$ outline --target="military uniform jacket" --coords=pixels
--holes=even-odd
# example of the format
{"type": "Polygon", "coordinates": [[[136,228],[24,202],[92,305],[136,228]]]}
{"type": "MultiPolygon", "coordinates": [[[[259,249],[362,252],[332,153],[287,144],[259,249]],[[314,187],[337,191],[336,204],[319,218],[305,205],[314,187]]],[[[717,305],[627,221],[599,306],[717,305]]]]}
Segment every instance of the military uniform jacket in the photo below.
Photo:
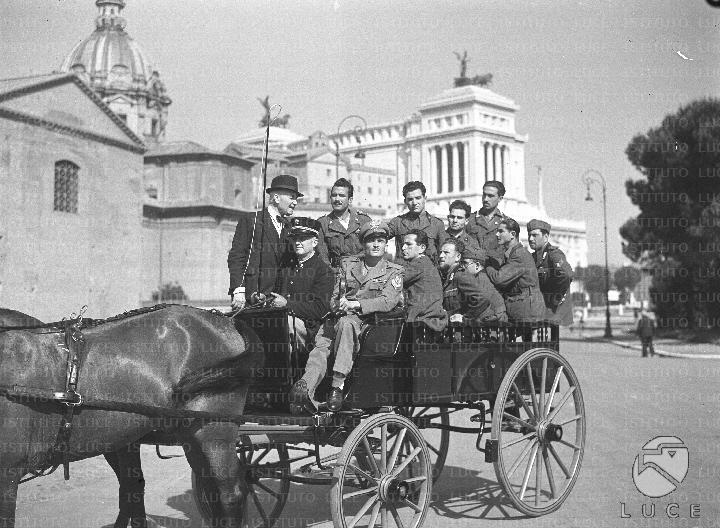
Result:
{"type": "Polygon", "coordinates": [[[468,220],[465,229],[468,234],[475,238],[480,248],[488,252],[488,256],[493,257],[496,261],[501,262],[503,257],[503,249],[497,242],[496,232],[501,222],[505,219],[505,215],[498,209],[496,209],[490,222],[488,223],[480,211],[476,211],[468,220]]]}
{"type": "Polygon", "coordinates": [[[331,304],[333,309],[337,309],[340,297],[344,294],[347,299],[360,301],[362,315],[370,314],[376,312],[389,312],[402,305],[403,297],[403,269],[400,265],[390,262],[383,258],[378,264],[365,272],[364,257],[349,257],[342,260],[339,275],[334,288],[331,304]],[[340,290],[344,284],[345,292],[340,290]]]}
{"type": "Polygon", "coordinates": [[[544,319],[545,311],[544,299],[540,290],[537,271],[532,257],[522,244],[518,243],[504,253],[504,261],[499,269],[488,267],[486,272],[491,281],[501,292],[505,300],[507,314],[510,322],[520,322],[539,321],[544,319]]]}
{"type": "Polygon", "coordinates": [[[449,315],[460,314],[471,320],[479,321],[505,312],[505,304],[503,299],[483,270],[476,276],[459,267],[449,273],[443,280],[443,304],[449,315]]]}
{"type": "Polygon", "coordinates": [[[257,221],[255,221],[256,212],[242,213],[238,222],[228,257],[228,265],[230,276],[229,294],[231,295],[236,287],[245,286],[245,295],[248,299],[253,292],[270,293],[276,285],[278,272],[283,260],[288,254],[288,240],[289,230],[287,226],[283,227],[279,237],[267,209],[261,213],[257,213],[257,221]],[[262,272],[258,281],[258,272],[262,252],[262,272]],[[253,247],[251,251],[251,239],[253,247]]]}
{"type": "Polygon", "coordinates": [[[350,208],[350,216],[347,230],[338,219],[331,213],[323,216],[318,219],[321,225],[320,238],[318,246],[318,251],[323,261],[334,268],[339,268],[342,258],[360,254],[363,250],[363,246],[359,239],[358,233],[362,225],[372,220],[369,216],[358,210],[350,208]]]}
{"type": "Polygon", "coordinates": [[[287,299],[287,308],[299,318],[307,322],[317,322],[330,311],[330,301],[335,281],[335,275],[328,265],[323,262],[317,253],[300,265],[294,256],[280,271],[277,287],[275,291],[287,299]]]}
{"type": "Polygon", "coordinates": [[[407,322],[421,322],[433,330],[440,331],[447,327],[448,318],[442,302],[443,296],[443,289],[439,273],[428,257],[421,255],[411,261],[405,261],[403,278],[406,294],[407,322]]]}
{"type": "Polygon", "coordinates": [[[396,257],[400,257],[404,235],[410,231],[416,229],[424,231],[428,238],[428,246],[426,249],[425,254],[432,262],[434,266],[437,262],[437,255],[442,244],[447,237],[444,224],[441,220],[431,215],[427,211],[423,211],[420,215],[415,216],[408,212],[402,215],[397,216],[390,220],[388,224],[390,238],[395,237],[396,253],[396,257]]]}
{"type": "Polygon", "coordinates": [[[548,243],[539,251],[535,251],[533,255],[538,273],[540,289],[543,295],[546,308],[545,319],[563,325],[570,325],[573,319],[572,304],[568,292],[573,276],[573,271],[564,254],[559,248],[548,243]]]}
{"type": "Polygon", "coordinates": [[[447,239],[445,240],[454,238],[461,241],[465,248],[472,248],[479,249],[479,244],[474,236],[472,236],[464,230],[456,236],[451,235],[446,229],[447,239]]]}

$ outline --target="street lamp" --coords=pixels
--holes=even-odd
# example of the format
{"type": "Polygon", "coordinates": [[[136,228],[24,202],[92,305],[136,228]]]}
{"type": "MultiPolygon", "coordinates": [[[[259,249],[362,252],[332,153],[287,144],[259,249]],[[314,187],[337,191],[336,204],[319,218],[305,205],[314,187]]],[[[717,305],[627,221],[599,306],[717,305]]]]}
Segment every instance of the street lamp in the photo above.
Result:
{"type": "Polygon", "coordinates": [[[610,319],[609,296],[609,275],[608,252],[607,217],[606,186],[604,178],[599,171],[592,169],[587,169],[582,176],[583,182],[586,186],[587,190],[587,195],[584,201],[594,201],[590,192],[590,184],[595,183],[602,187],[603,211],[604,239],[605,261],[605,289],[606,311],[606,321],[604,338],[612,338],[612,333],[610,319]],[[590,172],[596,174],[600,179],[589,176],[590,172]]]}
{"type": "MultiPolygon", "coordinates": [[[[339,141],[338,141],[341,131],[342,126],[347,120],[354,119],[360,120],[363,126],[357,125],[353,128],[355,138],[358,143],[361,143],[360,135],[366,131],[367,127],[367,121],[362,117],[354,113],[343,118],[340,122],[337,128],[337,133],[335,138],[333,141],[335,147],[336,165],[336,180],[339,179],[339,166],[340,154],[339,141]]],[[[361,149],[355,154],[355,158],[364,159],[365,155],[364,151],[361,149]]]]}

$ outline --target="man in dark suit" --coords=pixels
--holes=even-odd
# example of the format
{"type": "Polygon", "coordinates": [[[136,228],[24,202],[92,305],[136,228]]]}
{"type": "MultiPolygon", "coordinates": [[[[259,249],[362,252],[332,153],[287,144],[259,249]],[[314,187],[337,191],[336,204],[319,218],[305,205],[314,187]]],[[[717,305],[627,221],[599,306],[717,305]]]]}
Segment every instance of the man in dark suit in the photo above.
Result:
{"type": "Polygon", "coordinates": [[[468,233],[476,238],[480,249],[484,250],[489,256],[499,262],[502,260],[503,248],[499,246],[496,236],[496,232],[500,224],[505,218],[505,216],[498,207],[505,193],[505,188],[502,182],[494,180],[490,180],[485,182],[483,186],[482,203],[482,208],[470,216],[465,228],[468,233]]]}
{"type": "Polygon", "coordinates": [[[346,178],[340,178],[332,185],[330,199],[332,212],[319,218],[320,226],[320,242],[318,249],[321,259],[335,269],[339,269],[342,258],[362,254],[363,246],[359,239],[359,232],[362,225],[371,221],[370,217],[361,211],[351,207],[354,189],[352,184],[346,178]]]}
{"type": "Polygon", "coordinates": [[[573,321],[572,304],[570,298],[569,290],[573,275],[573,271],[564,254],[559,248],[549,243],[550,224],[541,220],[533,219],[527,223],[529,247],[534,251],[532,254],[537,268],[540,285],[546,308],[545,319],[556,324],[565,325],[570,325],[573,321]]]}
{"type": "Polygon", "coordinates": [[[447,237],[444,224],[441,220],[431,215],[425,210],[426,200],[426,189],[423,183],[419,181],[412,181],[404,185],[402,191],[408,212],[391,219],[388,223],[390,238],[395,237],[396,253],[396,262],[400,258],[404,235],[415,229],[423,230],[428,238],[428,244],[425,254],[436,265],[439,248],[447,237]]]}
{"type": "Polygon", "coordinates": [[[273,289],[277,281],[277,274],[283,258],[287,256],[287,240],[288,230],[285,224],[292,215],[298,199],[303,196],[298,190],[298,183],[296,178],[290,175],[281,174],[272,179],[271,186],[266,189],[268,200],[266,211],[245,214],[239,219],[228,258],[228,266],[230,274],[229,294],[232,298],[232,308],[242,309],[253,294],[261,294],[266,297],[273,289]]]}

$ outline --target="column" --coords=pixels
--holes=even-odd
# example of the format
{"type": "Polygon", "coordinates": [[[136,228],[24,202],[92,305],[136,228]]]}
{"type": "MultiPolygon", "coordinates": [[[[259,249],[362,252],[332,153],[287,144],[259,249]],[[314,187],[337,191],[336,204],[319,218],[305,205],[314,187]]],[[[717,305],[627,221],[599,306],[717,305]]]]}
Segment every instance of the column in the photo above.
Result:
{"type": "Polygon", "coordinates": [[[447,182],[448,176],[447,149],[443,146],[438,147],[438,167],[439,171],[438,184],[438,194],[442,194],[444,191],[443,182],[447,182]]]}
{"type": "Polygon", "coordinates": [[[505,146],[503,145],[504,146],[500,146],[500,161],[501,166],[500,168],[501,176],[501,180],[505,185],[505,164],[506,160],[505,151],[505,146]]]}
{"type": "Polygon", "coordinates": [[[486,142],[484,142],[483,145],[484,170],[484,181],[488,181],[490,179],[489,176],[489,171],[488,154],[489,144],[486,142]]]}
{"type": "Polygon", "coordinates": [[[492,165],[493,169],[492,174],[492,179],[494,180],[498,180],[498,167],[497,144],[492,143],[492,165]]]}
{"type": "Polygon", "coordinates": [[[435,147],[429,147],[428,152],[429,161],[428,166],[428,177],[426,181],[429,194],[434,194],[437,192],[436,188],[436,156],[435,147]]]}
{"type": "Polygon", "coordinates": [[[457,188],[455,184],[455,181],[457,177],[456,162],[456,157],[455,146],[452,144],[445,144],[445,150],[447,157],[446,161],[447,163],[447,189],[449,193],[455,192],[457,188]]]}
{"type": "Polygon", "coordinates": [[[467,150],[465,147],[465,142],[459,142],[455,144],[455,149],[457,153],[458,192],[462,192],[466,189],[467,183],[466,181],[467,177],[466,170],[467,172],[467,150]]]}

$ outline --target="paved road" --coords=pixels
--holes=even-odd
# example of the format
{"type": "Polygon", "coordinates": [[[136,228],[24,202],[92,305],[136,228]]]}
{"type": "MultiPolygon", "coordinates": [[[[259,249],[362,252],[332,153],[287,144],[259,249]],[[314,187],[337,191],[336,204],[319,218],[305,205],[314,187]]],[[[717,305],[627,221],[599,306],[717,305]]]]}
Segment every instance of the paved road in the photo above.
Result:
{"type": "MultiPolygon", "coordinates": [[[[578,375],[585,400],[588,427],[585,456],[581,473],[572,493],[560,510],[550,515],[534,519],[523,518],[507,503],[497,483],[493,469],[474,448],[475,437],[453,434],[445,471],[434,490],[434,499],[425,526],[449,528],[494,526],[531,528],[557,526],[625,528],[636,527],[720,528],[720,360],[661,358],[641,359],[638,352],[603,343],[564,340],[560,347],[578,375]],[[690,463],[688,474],[675,492],[658,499],[647,499],[636,490],[631,475],[634,458],[646,442],[659,435],[680,437],[688,447],[690,463]],[[655,505],[655,517],[643,518],[640,511],[644,503],[649,514],[651,503],[655,505]],[[699,518],[691,518],[691,504],[699,504],[699,518]],[[667,504],[678,504],[669,509],[678,518],[667,518],[667,504]],[[621,502],[630,518],[621,518],[621,502]]],[[[57,474],[25,484],[19,489],[18,528],[41,527],[111,527],[114,520],[117,488],[114,476],[101,458],[73,464],[71,481],[67,483],[57,474]]],[[[201,527],[202,523],[193,503],[188,466],[183,458],[163,461],[156,458],[153,449],[146,446],[142,454],[147,480],[147,507],[150,518],[160,526],[171,528],[201,527]]],[[[284,514],[278,525],[283,528],[308,526],[331,527],[328,488],[293,485],[284,514]]]]}

